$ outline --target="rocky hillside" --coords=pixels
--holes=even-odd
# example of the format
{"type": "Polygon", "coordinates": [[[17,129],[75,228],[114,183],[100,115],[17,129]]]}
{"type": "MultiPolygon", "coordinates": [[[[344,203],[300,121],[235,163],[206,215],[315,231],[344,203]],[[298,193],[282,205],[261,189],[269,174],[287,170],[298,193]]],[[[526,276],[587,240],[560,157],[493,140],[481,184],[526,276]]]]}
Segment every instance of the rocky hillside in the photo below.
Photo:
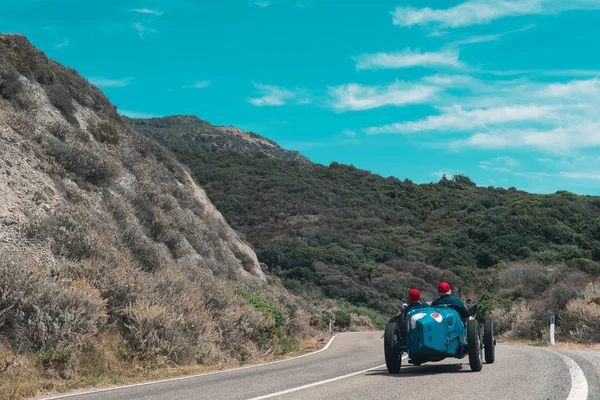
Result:
{"type": "Polygon", "coordinates": [[[102,351],[117,352],[123,359],[185,363],[243,359],[281,349],[308,329],[308,317],[299,301],[263,272],[253,251],[231,229],[203,191],[165,149],[134,131],[120,116],[101,91],[76,72],[49,59],[21,36],[0,34],[0,346],[7,345],[17,353],[38,352],[45,366],[61,365],[76,371],[84,357],[88,361],[96,355],[103,366],[102,351]],[[114,338],[108,349],[101,348],[108,338],[114,338]]]}
{"type": "Polygon", "coordinates": [[[276,143],[271,140],[250,132],[246,132],[231,126],[215,126],[194,116],[184,116],[178,115],[161,118],[141,119],[133,119],[125,118],[127,122],[146,136],[169,148],[185,148],[190,151],[197,152],[208,152],[218,150],[230,150],[239,154],[265,157],[309,163],[309,160],[297,152],[283,149],[276,143]]]}

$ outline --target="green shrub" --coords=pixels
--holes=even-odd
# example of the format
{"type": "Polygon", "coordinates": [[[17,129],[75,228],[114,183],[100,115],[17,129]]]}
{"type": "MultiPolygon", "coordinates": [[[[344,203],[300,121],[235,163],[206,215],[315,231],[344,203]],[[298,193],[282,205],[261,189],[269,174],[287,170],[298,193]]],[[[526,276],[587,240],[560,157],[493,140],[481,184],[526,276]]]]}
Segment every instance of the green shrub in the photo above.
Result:
{"type": "Polygon", "coordinates": [[[487,291],[480,296],[479,296],[470,309],[471,314],[477,315],[477,319],[480,321],[484,321],[485,319],[489,319],[493,310],[497,300],[495,295],[487,291]]]}
{"type": "Polygon", "coordinates": [[[21,81],[19,79],[19,74],[12,65],[8,64],[4,59],[0,58],[0,95],[8,100],[12,100],[16,98],[19,93],[23,90],[23,86],[21,81]]]}
{"type": "Polygon", "coordinates": [[[334,311],[334,324],[336,328],[343,329],[347,329],[350,325],[351,320],[351,316],[349,310],[345,309],[340,309],[342,310],[338,310],[334,311]]]}
{"type": "Polygon", "coordinates": [[[70,350],[61,346],[54,348],[50,348],[38,351],[37,356],[37,360],[44,368],[48,368],[63,369],[68,365],[72,354],[70,350]]]}
{"type": "Polygon", "coordinates": [[[571,268],[575,268],[580,270],[588,274],[595,276],[600,276],[600,263],[592,260],[581,258],[577,258],[566,261],[566,265],[571,268]]]}
{"type": "Polygon", "coordinates": [[[121,137],[117,129],[110,122],[102,121],[97,123],[91,124],[88,128],[96,140],[100,142],[114,145],[118,144],[121,138],[121,137]]]}
{"type": "Polygon", "coordinates": [[[63,115],[70,122],[74,121],[73,113],[75,109],[71,95],[67,89],[63,85],[59,83],[55,83],[45,87],[45,91],[50,101],[63,115]]]}
{"type": "Polygon", "coordinates": [[[253,293],[241,287],[235,292],[247,301],[253,308],[264,316],[274,321],[274,327],[279,328],[284,326],[288,320],[288,316],[286,314],[279,306],[274,303],[255,293],[253,293]]]}

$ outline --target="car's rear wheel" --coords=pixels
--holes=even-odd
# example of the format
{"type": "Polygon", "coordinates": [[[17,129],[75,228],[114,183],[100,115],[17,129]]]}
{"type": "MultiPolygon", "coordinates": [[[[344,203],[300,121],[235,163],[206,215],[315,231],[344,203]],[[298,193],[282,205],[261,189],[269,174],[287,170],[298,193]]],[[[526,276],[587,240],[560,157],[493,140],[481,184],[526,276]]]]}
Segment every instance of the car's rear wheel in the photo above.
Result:
{"type": "Polygon", "coordinates": [[[479,324],[475,319],[467,321],[467,337],[468,351],[469,363],[472,371],[476,372],[481,371],[483,363],[482,346],[479,324]]]}
{"type": "Polygon", "coordinates": [[[495,347],[494,326],[492,320],[485,320],[484,323],[484,340],[483,338],[484,348],[485,361],[488,365],[494,363],[495,359],[495,347]]]}
{"type": "Polygon", "coordinates": [[[385,326],[384,339],[384,351],[386,363],[387,368],[390,373],[395,374],[400,371],[401,363],[401,353],[399,349],[400,341],[400,333],[398,325],[394,322],[390,322],[385,326]]]}

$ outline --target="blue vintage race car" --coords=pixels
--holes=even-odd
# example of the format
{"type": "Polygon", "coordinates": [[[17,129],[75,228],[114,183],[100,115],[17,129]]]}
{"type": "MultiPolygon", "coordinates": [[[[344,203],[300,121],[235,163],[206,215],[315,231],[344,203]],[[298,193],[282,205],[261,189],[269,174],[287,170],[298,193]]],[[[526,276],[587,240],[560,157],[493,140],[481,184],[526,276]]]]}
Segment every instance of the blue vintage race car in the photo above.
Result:
{"type": "Polygon", "coordinates": [[[465,325],[457,311],[448,306],[434,306],[423,304],[402,311],[390,320],[385,329],[384,336],[384,349],[387,368],[390,373],[399,373],[402,361],[403,353],[408,353],[408,362],[414,365],[420,365],[425,362],[440,361],[449,357],[462,358],[468,355],[471,371],[481,371],[484,352],[486,363],[490,364],[494,362],[495,356],[495,340],[493,332],[493,322],[489,320],[484,321],[484,334],[482,339],[479,321],[470,318],[465,325]]]}

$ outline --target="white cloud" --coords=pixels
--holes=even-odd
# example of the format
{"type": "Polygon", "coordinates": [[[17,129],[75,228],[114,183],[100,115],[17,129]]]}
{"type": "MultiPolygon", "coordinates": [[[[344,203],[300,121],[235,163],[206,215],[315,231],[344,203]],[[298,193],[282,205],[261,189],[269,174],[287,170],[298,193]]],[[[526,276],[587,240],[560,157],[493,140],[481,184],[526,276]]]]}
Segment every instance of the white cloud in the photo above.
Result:
{"type": "Polygon", "coordinates": [[[122,87],[127,86],[131,84],[132,78],[114,79],[109,79],[102,77],[90,77],[89,80],[92,84],[100,88],[113,87],[122,87]]]}
{"type": "Polygon", "coordinates": [[[348,129],[344,129],[343,131],[342,129],[342,134],[350,138],[354,138],[357,135],[355,131],[348,129]]]}
{"type": "Polygon", "coordinates": [[[531,24],[523,27],[524,28],[518,29],[496,34],[485,35],[481,35],[469,36],[464,39],[458,40],[450,43],[445,47],[450,48],[454,48],[466,45],[496,41],[505,36],[514,33],[524,32],[536,26],[531,24]]]}
{"type": "Polygon", "coordinates": [[[426,35],[428,37],[442,37],[448,35],[449,33],[448,31],[444,31],[436,30],[426,35]]]}
{"type": "Polygon", "coordinates": [[[329,88],[329,94],[333,99],[333,108],[342,111],[355,110],[365,110],[388,106],[401,106],[409,104],[416,104],[423,103],[433,98],[438,89],[432,86],[428,86],[423,84],[411,84],[399,81],[386,86],[366,86],[354,83],[347,84],[329,88]]]}
{"type": "Polygon", "coordinates": [[[586,172],[571,172],[561,171],[559,174],[560,177],[571,179],[598,180],[600,180],[600,171],[586,172]]]}
{"type": "Polygon", "coordinates": [[[253,83],[254,87],[256,88],[260,95],[259,97],[251,97],[247,100],[252,104],[259,107],[266,106],[282,106],[290,102],[293,102],[298,105],[302,105],[309,104],[311,101],[306,95],[303,90],[290,90],[283,87],[272,85],[268,85],[257,83],[253,83]]]}
{"type": "Polygon", "coordinates": [[[298,3],[295,5],[299,8],[306,8],[306,5],[302,3],[298,3]]]}
{"type": "Polygon", "coordinates": [[[534,150],[547,155],[575,155],[589,148],[600,149],[600,78],[596,78],[547,83],[531,81],[527,78],[484,80],[468,75],[437,74],[424,77],[413,83],[401,83],[392,90],[384,90],[380,87],[361,86],[356,84],[330,88],[330,93],[336,100],[334,107],[340,110],[356,110],[413,103],[428,104],[439,111],[420,119],[399,121],[395,123],[366,127],[361,130],[368,134],[410,134],[426,132],[422,140],[439,147],[455,150],[476,148],[493,150],[504,149],[534,150]],[[408,102],[405,96],[382,96],[386,92],[405,91],[419,87],[435,88],[434,92],[408,102]],[[440,140],[441,135],[448,135],[448,139],[440,140]]]}
{"type": "Polygon", "coordinates": [[[253,3],[255,5],[262,8],[268,7],[270,4],[269,2],[263,1],[258,1],[253,3]]]}
{"type": "Polygon", "coordinates": [[[205,88],[211,85],[211,82],[209,81],[198,81],[193,84],[184,86],[184,88],[193,88],[198,89],[205,88]]]}
{"type": "Polygon", "coordinates": [[[489,171],[494,171],[507,173],[508,172],[512,172],[512,168],[519,165],[518,161],[508,156],[500,156],[492,160],[479,162],[479,168],[489,171]]]}
{"type": "MultiPolygon", "coordinates": [[[[539,158],[536,160],[545,166],[546,170],[542,172],[517,172],[516,175],[521,176],[539,181],[542,180],[551,181],[562,180],[561,186],[567,185],[574,187],[583,184],[583,190],[588,192],[591,182],[600,180],[600,156],[594,155],[583,155],[585,156],[553,158],[539,158]]],[[[597,183],[592,185],[597,187],[597,183]]]]}
{"type": "Polygon", "coordinates": [[[578,149],[591,148],[600,147],[600,121],[585,121],[581,123],[565,126],[561,126],[546,130],[526,129],[512,129],[497,131],[486,133],[477,133],[463,141],[457,141],[453,143],[453,147],[468,147],[486,149],[531,148],[549,153],[558,154],[570,153],[578,149]]]}
{"type": "Polygon", "coordinates": [[[434,75],[426,76],[421,79],[424,82],[439,86],[450,87],[465,86],[463,87],[480,85],[481,81],[469,75],[451,75],[438,74],[434,75]]]}
{"type": "Polygon", "coordinates": [[[155,33],[156,31],[155,29],[145,26],[141,23],[135,23],[131,26],[137,31],[140,38],[144,39],[146,34],[149,33],[155,33]]]}
{"type": "Polygon", "coordinates": [[[69,40],[66,40],[62,42],[55,45],[55,48],[60,48],[65,47],[69,45],[69,40]]]}
{"type": "Polygon", "coordinates": [[[492,34],[489,35],[470,36],[464,39],[458,40],[450,43],[447,47],[457,47],[465,45],[481,43],[499,40],[505,34],[492,34]]]}
{"type": "Polygon", "coordinates": [[[505,124],[513,122],[532,121],[546,121],[550,118],[555,118],[555,113],[557,106],[516,105],[510,106],[476,109],[464,109],[460,106],[456,106],[442,109],[444,113],[440,115],[430,116],[422,120],[397,123],[375,127],[365,128],[367,134],[393,133],[413,133],[427,131],[465,131],[485,127],[489,125],[505,124]]]}
{"type": "Polygon", "coordinates": [[[577,80],[565,83],[556,83],[550,84],[537,92],[537,95],[543,97],[555,97],[562,98],[575,96],[580,100],[584,96],[600,97],[600,80],[595,78],[588,80],[577,80]]]}
{"type": "Polygon", "coordinates": [[[396,8],[391,14],[395,25],[410,27],[414,25],[437,25],[443,27],[461,27],[478,24],[485,24],[500,18],[537,14],[553,14],[568,10],[585,10],[600,9],[600,3],[596,0],[470,0],[446,9],[417,8],[409,6],[396,8]]]}
{"type": "Polygon", "coordinates": [[[163,13],[162,11],[145,8],[142,8],[138,9],[132,9],[128,11],[145,14],[149,14],[159,16],[163,15],[163,13]]]}
{"type": "Polygon", "coordinates": [[[447,50],[439,52],[427,52],[423,53],[418,50],[406,49],[400,52],[386,53],[362,54],[358,56],[354,57],[357,69],[388,69],[418,67],[447,67],[460,68],[465,66],[458,59],[459,55],[458,51],[452,50],[447,50]]]}
{"type": "Polygon", "coordinates": [[[587,77],[600,76],[600,70],[572,69],[549,70],[529,69],[522,69],[520,70],[484,70],[478,71],[484,74],[488,74],[500,76],[527,75],[562,76],[560,77],[587,77]]]}

